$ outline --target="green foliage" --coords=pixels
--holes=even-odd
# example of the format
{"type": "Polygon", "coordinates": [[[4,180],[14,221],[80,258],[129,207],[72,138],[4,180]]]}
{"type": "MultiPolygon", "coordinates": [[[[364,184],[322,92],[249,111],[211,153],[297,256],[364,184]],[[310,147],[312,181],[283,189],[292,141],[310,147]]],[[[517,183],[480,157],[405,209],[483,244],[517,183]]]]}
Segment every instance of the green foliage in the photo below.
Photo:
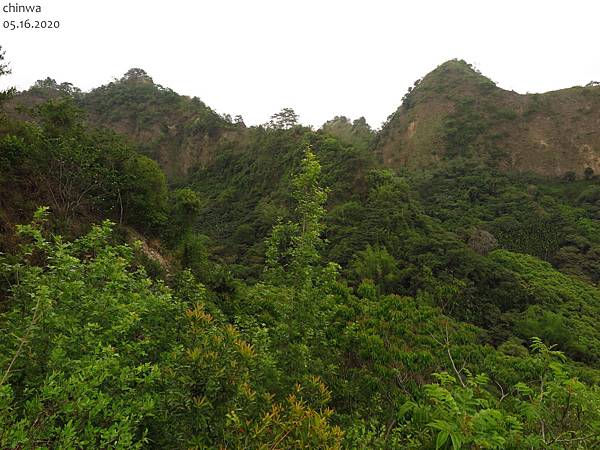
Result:
{"type": "MultiPolygon", "coordinates": [[[[2,49],[2,46],[0,46],[0,77],[10,74],[11,72],[8,64],[4,62],[5,58],[5,50],[2,49]]],[[[7,99],[8,99],[14,94],[15,90],[14,88],[10,88],[0,92],[0,108],[7,99]]]]}
{"type": "Polygon", "coordinates": [[[493,167],[507,154],[497,143],[505,136],[501,130],[507,125],[519,116],[513,109],[506,109],[498,104],[499,100],[495,93],[495,84],[488,79],[482,77],[478,74],[474,76],[480,78],[472,87],[478,87],[476,95],[463,95],[456,98],[454,110],[444,119],[444,133],[445,151],[444,156],[447,160],[459,157],[481,162],[482,161],[493,167]]]}
{"type": "MultiPolygon", "coordinates": [[[[150,76],[143,69],[135,68],[130,70],[120,79],[93,90],[83,98],[83,106],[104,123],[113,123],[121,121],[135,124],[138,129],[150,130],[167,117],[172,117],[174,113],[188,118],[186,134],[203,134],[209,136],[216,136],[222,128],[227,126],[227,122],[198,99],[180,96],[168,88],[155,84],[150,76]]],[[[152,148],[150,154],[157,149],[152,148]]]]}
{"type": "Polygon", "coordinates": [[[516,330],[523,338],[534,332],[547,342],[557,345],[571,356],[596,365],[599,360],[596,344],[600,338],[596,325],[596,317],[600,312],[599,307],[600,291],[586,283],[558,272],[548,264],[530,256],[503,251],[494,251],[491,257],[515,274],[517,281],[527,294],[527,308],[521,316],[516,319],[516,330]]]}
{"type": "MultiPolygon", "coordinates": [[[[158,430],[163,430],[164,436],[156,439],[157,444],[171,446],[176,442],[179,446],[204,448],[219,443],[236,448],[272,448],[280,445],[291,448],[304,448],[311,445],[338,448],[341,432],[338,428],[328,425],[331,410],[314,411],[304,400],[304,388],[298,384],[283,404],[279,403],[255,381],[263,369],[259,364],[260,359],[253,347],[242,339],[236,329],[230,325],[219,325],[214,317],[197,304],[185,312],[189,332],[178,342],[182,345],[169,355],[169,368],[164,381],[167,390],[160,420],[165,422],[158,430]]],[[[317,381],[319,385],[323,404],[327,401],[327,389],[317,381]]]]}
{"type": "Polygon", "coordinates": [[[43,94],[49,92],[57,92],[65,96],[72,97],[77,97],[81,95],[81,90],[73,85],[72,83],[67,82],[59,83],[54,79],[48,77],[43,80],[39,80],[30,88],[30,92],[43,94]]]}
{"type": "Polygon", "coordinates": [[[358,149],[365,150],[369,147],[374,138],[375,134],[363,116],[353,121],[344,116],[337,116],[327,122],[321,127],[320,131],[330,135],[338,139],[345,144],[349,144],[358,149]]]}
{"type": "Polygon", "coordinates": [[[8,448],[22,447],[127,448],[201,447],[272,448],[339,448],[342,431],[328,424],[333,412],[325,407],[329,397],[328,389],[316,378],[308,378],[278,401],[261,384],[263,367],[253,347],[242,339],[235,327],[208,313],[214,306],[203,306],[205,291],[188,272],[180,280],[174,292],[162,284],[151,281],[142,270],[131,270],[133,254],[131,247],[110,244],[110,223],[95,227],[86,235],[72,242],[65,242],[57,236],[47,240],[42,231],[47,210],[39,210],[32,224],[18,228],[24,240],[20,255],[1,261],[3,279],[12,280],[0,322],[2,329],[0,368],[1,446],[8,448]]]}
{"type": "Polygon", "coordinates": [[[435,448],[448,448],[459,449],[465,446],[475,446],[481,448],[503,448],[515,446],[521,427],[516,418],[492,407],[494,398],[482,388],[490,381],[484,376],[469,376],[463,386],[458,386],[455,378],[446,373],[436,374],[440,384],[426,385],[425,392],[428,400],[433,407],[432,413],[428,418],[429,422],[427,426],[436,432],[435,448]]]}
{"type": "Polygon", "coordinates": [[[0,140],[6,176],[1,182],[16,184],[17,188],[10,191],[17,192],[33,184],[41,194],[41,200],[51,205],[57,217],[68,222],[79,216],[98,210],[120,223],[125,222],[135,225],[150,234],[157,232],[165,221],[167,189],[165,176],[155,162],[135,152],[124,144],[123,140],[108,132],[92,131],[86,127],[80,111],[69,97],[45,102],[33,112],[35,122],[9,122],[0,140]]]}
{"type": "Polygon", "coordinates": [[[149,158],[142,155],[136,155],[125,161],[124,168],[126,176],[126,183],[121,194],[125,211],[125,219],[137,225],[143,230],[155,230],[160,229],[167,219],[165,213],[168,195],[167,191],[166,178],[157,163],[149,158]]]}
{"type": "Polygon", "coordinates": [[[375,247],[368,246],[364,251],[358,252],[355,258],[352,262],[351,266],[358,279],[363,280],[371,280],[385,292],[393,292],[399,272],[395,259],[389,254],[385,248],[375,247]]]}
{"type": "Polygon", "coordinates": [[[443,372],[435,375],[437,383],[426,385],[424,389],[426,401],[422,402],[407,401],[399,410],[398,416],[405,424],[400,433],[418,437],[420,443],[408,447],[429,446],[436,448],[545,448],[591,448],[598,444],[597,428],[600,424],[597,408],[590,406],[598,394],[597,389],[588,387],[576,379],[569,377],[563,364],[564,355],[549,348],[537,338],[532,338],[532,349],[534,361],[539,368],[538,379],[529,383],[517,382],[512,390],[497,397],[490,389],[490,379],[484,375],[474,376],[467,372],[465,379],[443,372]],[[589,414],[582,423],[579,419],[582,414],[589,414]]]}
{"type": "Polygon", "coordinates": [[[198,192],[205,203],[198,219],[197,231],[220,243],[215,248],[216,256],[233,263],[245,266],[255,279],[259,276],[264,261],[265,249],[264,245],[265,239],[279,218],[284,222],[291,218],[291,210],[294,205],[290,182],[297,171],[308,143],[320,161],[322,182],[329,187],[327,207],[356,195],[356,180],[363,181],[365,172],[373,165],[372,156],[341,143],[333,138],[296,127],[288,130],[269,130],[254,128],[248,130],[248,142],[242,152],[227,148],[220,152],[213,164],[196,172],[193,176],[192,188],[198,192]],[[252,232],[243,233],[251,239],[240,241],[240,226],[243,232],[244,226],[251,226],[252,232]]]}
{"type": "Polygon", "coordinates": [[[326,200],[326,191],[320,187],[319,182],[321,167],[314,154],[307,148],[299,173],[292,181],[292,195],[296,203],[294,214],[297,221],[275,226],[267,242],[266,263],[272,278],[280,279],[287,278],[299,289],[303,289],[308,283],[312,283],[312,269],[320,260],[320,249],[322,245],[321,235],[323,228],[321,221],[325,211],[323,206],[326,200]]]}
{"type": "Polygon", "coordinates": [[[566,359],[563,354],[547,346],[538,338],[533,338],[531,348],[540,367],[538,383],[533,384],[519,383],[515,385],[517,399],[513,407],[519,412],[525,426],[523,443],[529,447],[536,448],[593,448],[600,445],[600,417],[597,405],[600,393],[596,385],[590,388],[576,378],[570,376],[563,363],[566,359]]]}
{"type": "Polygon", "coordinates": [[[172,193],[170,202],[172,206],[171,218],[181,223],[183,227],[188,227],[192,225],[196,217],[202,209],[202,203],[196,192],[188,188],[184,188],[176,190],[172,193]]]}
{"type": "Polygon", "coordinates": [[[140,448],[147,440],[144,421],[153,414],[156,400],[153,392],[160,376],[159,355],[170,347],[172,336],[177,327],[177,313],[180,308],[163,285],[153,286],[143,272],[129,272],[127,268],[133,256],[130,247],[109,245],[110,223],[92,228],[89,234],[71,243],[66,243],[57,237],[52,241],[45,240],[38,225],[20,227],[21,236],[32,240],[32,244],[26,244],[18,261],[2,265],[3,276],[17,280],[11,287],[8,307],[0,319],[3,330],[1,345],[3,420],[2,447],[35,447],[140,448]]]}
{"type": "Polygon", "coordinates": [[[270,128],[277,130],[284,130],[292,128],[298,125],[299,116],[295,112],[292,108],[283,108],[281,111],[271,116],[270,120],[267,125],[270,128]]]}
{"type": "MultiPolygon", "coordinates": [[[[53,99],[21,113],[30,119],[3,116],[0,125],[0,351],[0,448],[433,448],[597,448],[600,444],[599,342],[597,327],[600,276],[599,199],[595,177],[567,182],[498,172],[490,167],[499,151],[487,129],[516,117],[494,102],[493,84],[464,62],[452,60],[439,69],[473,81],[478,97],[464,98],[444,126],[453,153],[477,156],[477,163],[455,159],[423,171],[393,171],[378,166],[368,149],[374,136],[366,122],[338,117],[316,132],[299,125],[291,109],[274,116],[270,126],[246,128],[216,114],[197,99],[187,99],[156,85],[142,69],[132,69],[121,79],[87,95],[50,79],[37,83],[35,93],[53,99]],[[139,149],[165,166],[163,149],[184,149],[196,142],[215,144],[214,157],[195,170],[189,181],[170,191],[159,165],[108,132],[92,130],[77,105],[85,104],[96,122],[110,123],[137,136],[154,136],[139,149]],[[36,212],[33,221],[12,235],[13,223],[40,204],[51,205],[36,212]],[[130,245],[121,243],[138,232],[154,240],[130,245]],[[119,227],[107,221],[90,228],[89,223],[110,217],[119,227]],[[77,238],[60,238],[57,229],[77,238]],[[235,138],[223,139],[225,129],[235,138]]],[[[404,111],[432,88],[429,81],[412,90],[404,99],[404,111]]]]}
{"type": "Polygon", "coordinates": [[[483,229],[492,234],[499,247],[522,253],[527,253],[557,264],[560,268],[591,280],[597,280],[595,265],[598,261],[591,245],[596,235],[594,222],[595,214],[595,185],[588,180],[570,184],[550,181],[532,177],[520,177],[495,172],[487,168],[455,163],[427,175],[426,179],[416,180],[427,213],[441,221],[446,229],[464,236],[471,246],[473,229],[483,229]]]}
{"type": "Polygon", "coordinates": [[[489,125],[485,118],[474,108],[475,102],[474,98],[467,97],[458,102],[456,110],[447,120],[445,127],[445,140],[447,143],[446,157],[467,156],[474,152],[473,146],[482,133],[488,129],[489,125]]]}

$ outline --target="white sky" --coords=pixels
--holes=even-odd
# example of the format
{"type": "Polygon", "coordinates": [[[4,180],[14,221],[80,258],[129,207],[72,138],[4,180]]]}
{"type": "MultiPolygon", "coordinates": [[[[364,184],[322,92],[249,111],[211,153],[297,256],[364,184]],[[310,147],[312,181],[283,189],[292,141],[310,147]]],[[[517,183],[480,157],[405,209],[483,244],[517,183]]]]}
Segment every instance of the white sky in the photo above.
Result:
{"type": "MultiPolygon", "coordinates": [[[[182,94],[199,97],[220,113],[241,114],[248,125],[262,123],[284,106],[294,107],[303,123],[317,126],[337,114],[354,118],[364,115],[375,128],[396,108],[409,85],[446,60],[457,57],[469,61],[504,88],[522,92],[542,92],[600,80],[600,1],[472,0],[421,1],[287,0],[18,0],[11,4],[41,4],[42,15],[0,14],[0,22],[25,18],[61,20],[60,30],[0,30],[0,40],[14,74],[0,80],[0,88],[11,84],[22,90],[45,76],[69,82],[85,90],[107,83],[133,66],[145,69],[157,82],[182,94]]],[[[10,3],[0,0],[0,6],[10,3]]]]}

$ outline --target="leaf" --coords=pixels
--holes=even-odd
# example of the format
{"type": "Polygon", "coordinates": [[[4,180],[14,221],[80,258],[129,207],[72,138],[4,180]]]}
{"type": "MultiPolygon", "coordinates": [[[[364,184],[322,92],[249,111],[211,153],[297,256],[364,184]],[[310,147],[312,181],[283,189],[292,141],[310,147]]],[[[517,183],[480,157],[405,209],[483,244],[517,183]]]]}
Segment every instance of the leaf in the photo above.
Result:
{"type": "Polygon", "coordinates": [[[436,450],[442,448],[446,443],[450,434],[446,431],[441,431],[438,435],[436,441],[436,450]]]}
{"type": "Polygon", "coordinates": [[[429,427],[443,431],[450,432],[451,432],[452,428],[448,422],[441,420],[436,420],[428,424],[429,427]]]}
{"type": "Polygon", "coordinates": [[[454,450],[460,450],[461,446],[462,446],[462,442],[461,438],[458,434],[454,433],[450,433],[450,435],[453,447],[454,450]]]}
{"type": "Polygon", "coordinates": [[[404,417],[406,414],[417,406],[414,402],[410,401],[407,401],[399,408],[397,416],[399,419],[404,417]]]}

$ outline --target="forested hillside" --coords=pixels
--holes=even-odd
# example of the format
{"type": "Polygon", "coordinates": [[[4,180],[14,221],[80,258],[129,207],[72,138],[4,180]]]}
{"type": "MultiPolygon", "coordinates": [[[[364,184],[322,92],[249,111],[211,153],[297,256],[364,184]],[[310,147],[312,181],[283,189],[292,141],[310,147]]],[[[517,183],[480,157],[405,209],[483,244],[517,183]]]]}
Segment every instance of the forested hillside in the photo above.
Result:
{"type": "Polygon", "coordinates": [[[11,101],[8,107],[20,109],[37,105],[49,99],[69,98],[80,108],[86,112],[86,120],[95,127],[106,128],[126,136],[137,148],[139,152],[156,160],[170,180],[178,180],[185,176],[192,167],[211,161],[222,141],[237,140],[245,127],[241,118],[236,116],[235,122],[228,116],[220,116],[196,97],[192,98],[180,95],[167,88],[154,83],[151,77],[142,69],[132,68],[120,78],[86,93],[69,83],[59,83],[49,78],[40,81],[11,101]]]}
{"type": "Polygon", "coordinates": [[[579,86],[541,94],[520,94],[502,89],[465,61],[450,60],[415,82],[404,97],[401,105],[389,118],[378,137],[376,151],[385,164],[391,166],[426,167],[437,161],[459,157],[484,162],[489,166],[516,172],[531,172],[547,176],[571,176],[584,177],[586,170],[600,171],[600,84],[592,81],[584,87],[579,86]]]}
{"type": "MultiPolygon", "coordinates": [[[[146,73],[138,69],[87,94],[66,83],[45,80],[23,93],[3,92],[0,103],[0,449],[40,448],[439,449],[592,449],[600,447],[600,182],[579,157],[567,161],[550,145],[544,155],[569,171],[504,164],[497,143],[477,121],[485,119],[477,108],[451,119],[427,108],[427,118],[453,127],[452,147],[432,159],[437,141],[425,139],[418,121],[413,142],[395,134],[407,120],[405,114],[420,114],[423,91],[416,87],[381,131],[372,130],[364,119],[333,118],[317,130],[302,126],[291,108],[274,115],[268,124],[250,127],[214,112],[208,105],[154,84],[146,73]]],[[[439,96],[450,95],[457,71],[438,70],[433,81],[422,82],[439,96]]],[[[596,88],[579,88],[580,102],[596,104],[596,88]]],[[[530,126],[513,116],[504,118],[517,128],[530,126]]],[[[0,77],[10,69],[0,57],[0,77]]],[[[465,68],[466,80],[480,77],[465,68]]],[[[486,103],[484,91],[474,104],[486,103]]]]}

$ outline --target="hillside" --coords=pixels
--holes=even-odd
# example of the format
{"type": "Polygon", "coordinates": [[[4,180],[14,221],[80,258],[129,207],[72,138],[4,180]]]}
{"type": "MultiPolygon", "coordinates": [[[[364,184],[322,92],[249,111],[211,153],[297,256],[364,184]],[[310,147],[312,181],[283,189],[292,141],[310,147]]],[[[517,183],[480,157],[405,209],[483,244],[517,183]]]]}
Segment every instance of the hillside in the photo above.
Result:
{"type": "Polygon", "coordinates": [[[482,162],[507,171],[529,172],[552,177],[572,172],[582,177],[587,167],[600,174],[600,86],[577,87],[539,94],[520,94],[502,89],[463,61],[451,60],[441,65],[416,83],[404,98],[401,106],[390,117],[378,136],[375,150],[384,165],[390,167],[424,168],[441,160],[462,157],[482,162]]]}
{"type": "MultiPolygon", "coordinates": [[[[392,114],[379,132],[373,132],[362,118],[352,122],[344,116],[336,117],[323,125],[322,131],[361,149],[371,148],[382,166],[390,168],[426,168],[440,161],[463,158],[508,172],[528,172],[549,177],[560,177],[571,172],[580,178],[600,172],[600,86],[576,87],[540,94],[520,94],[502,89],[463,61],[451,60],[441,65],[416,83],[404,97],[402,105],[392,114]]],[[[75,98],[93,126],[108,128],[129,138],[139,151],[157,161],[171,181],[183,181],[193,168],[210,166],[222,148],[244,148],[248,142],[247,129],[240,117],[221,116],[197,98],[186,97],[153,82],[152,78],[141,69],[131,69],[121,78],[84,94],[68,83],[58,84],[50,78],[40,82],[11,101],[13,105],[23,104],[31,106],[49,98],[66,95],[75,98]]]]}
{"type": "Polygon", "coordinates": [[[68,83],[57,84],[53,79],[39,80],[33,87],[17,96],[10,103],[13,108],[19,105],[34,106],[48,99],[67,96],[75,99],[77,105],[85,111],[87,120],[94,127],[107,128],[128,138],[141,153],[157,161],[167,176],[171,181],[180,180],[186,176],[191,168],[206,164],[212,160],[217,149],[226,142],[238,140],[245,127],[239,118],[235,124],[230,117],[218,114],[196,97],[192,98],[178,94],[171,90],[155,83],[152,78],[141,69],[131,69],[121,78],[85,93],[68,83]]]}
{"type": "MultiPolygon", "coordinates": [[[[519,121],[501,102],[504,96],[522,97],[500,90],[463,63],[450,62],[430,75],[405,98],[404,104],[377,136],[363,120],[337,116],[318,130],[300,125],[292,109],[284,109],[266,125],[249,127],[213,112],[208,106],[155,84],[145,72],[134,68],[122,78],[85,94],[67,83],[45,80],[7,102],[10,92],[0,94],[0,448],[173,449],[205,448],[258,449],[591,449],[600,447],[600,178],[589,172],[581,179],[548,177],[501,164],[506,155],[490,144],[487,123],[508,130],[519,121]],[[410,113],[413,136],[405,165],[381,152],[410,113]],[[447,91],[464,101],[435,103],[447,91]],[[431,163],[436,148],[427,139],[449,146],[431,163]],[[435,114],[421,106],[428,103],[439,108],[435,114]]],[[[6,72],[0,48],[0,76],[6,72]]]]}

